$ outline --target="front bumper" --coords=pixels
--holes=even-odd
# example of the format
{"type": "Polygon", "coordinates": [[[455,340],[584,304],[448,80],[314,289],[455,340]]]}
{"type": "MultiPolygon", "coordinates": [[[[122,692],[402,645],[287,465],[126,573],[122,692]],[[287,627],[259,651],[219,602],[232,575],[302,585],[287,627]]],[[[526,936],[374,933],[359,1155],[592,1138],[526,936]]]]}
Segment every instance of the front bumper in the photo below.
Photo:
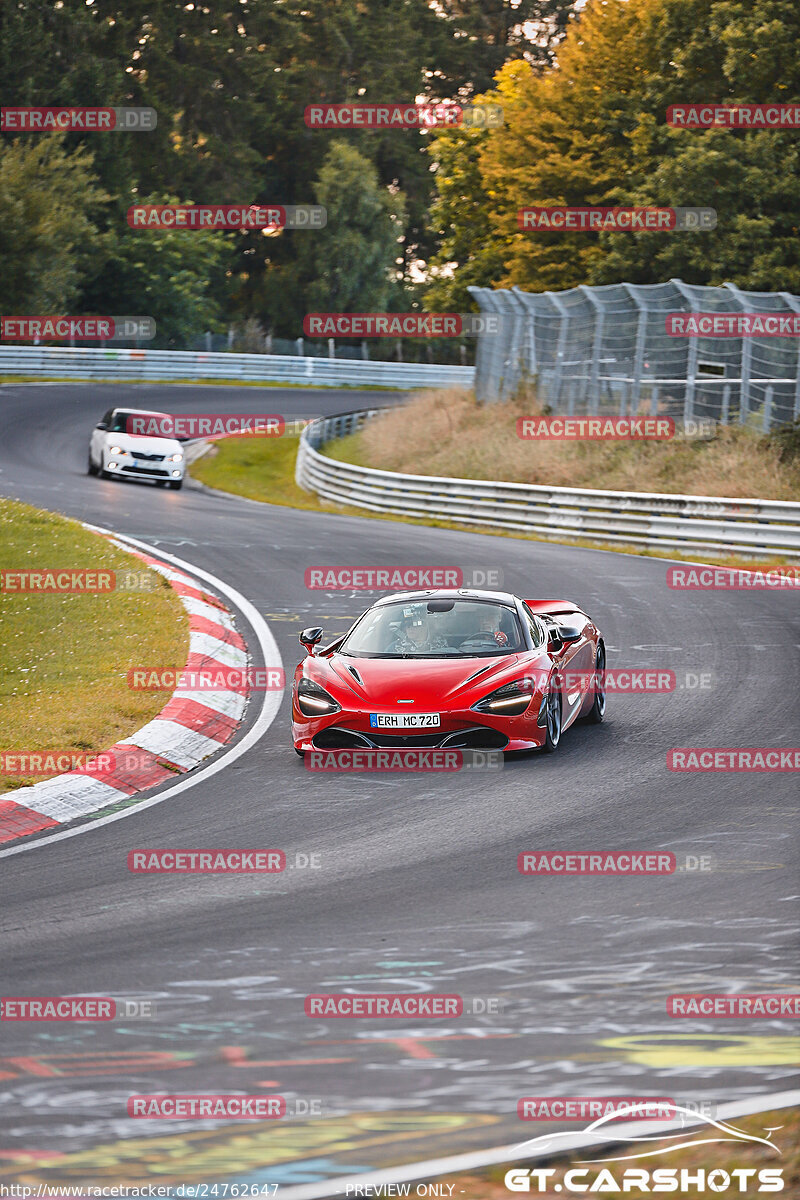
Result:
{"type": "Polygon", "coordinates": [[[308,718],[301,713],[293,696],[292,713],[292,731],[294,747],[298,750],[440,748],[446,749],[515,751],[536,749],[545,742],[545,729],[536,723],[541,700],[536,696],[524,714],[513,717],[496,716],[471,710],[442,714],[442,725],[435,730],[417,730],[395,731],[370,728],[368,711],[346,710],[320,717],[308,718]]]}

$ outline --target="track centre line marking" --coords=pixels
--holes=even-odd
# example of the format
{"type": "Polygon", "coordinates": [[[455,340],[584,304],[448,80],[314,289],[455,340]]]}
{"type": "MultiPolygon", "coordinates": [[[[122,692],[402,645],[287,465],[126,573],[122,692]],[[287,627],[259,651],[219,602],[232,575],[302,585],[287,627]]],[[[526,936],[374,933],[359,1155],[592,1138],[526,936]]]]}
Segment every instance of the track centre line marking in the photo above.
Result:
{"type": "MultiPolygon", "coordinates": [[[[99,827],[136,814],[144,809],[157,805],[217,773],[241,756],[259,740],[275,719],[282,699],[282,692],[264,691],[261,710],[256,720],[244,737],[212,763],[158,795],[134,805],[122,811],[91,821],[77,828],[47,836],[30,843],[0,851],[0,859],[26,852],[58,841],[87,833],[99,827]]],[[[144,542],[102,527],[84,523],[86,527],[96,532],[111,536],[149,554],[158,559],[168,561],[227,596],[248,620],[259,642],[266,667],[283,667],[277,644],[267,623],[251,602],[235,589],[215,576],[173,555],[153,548],[144,542]]]]}

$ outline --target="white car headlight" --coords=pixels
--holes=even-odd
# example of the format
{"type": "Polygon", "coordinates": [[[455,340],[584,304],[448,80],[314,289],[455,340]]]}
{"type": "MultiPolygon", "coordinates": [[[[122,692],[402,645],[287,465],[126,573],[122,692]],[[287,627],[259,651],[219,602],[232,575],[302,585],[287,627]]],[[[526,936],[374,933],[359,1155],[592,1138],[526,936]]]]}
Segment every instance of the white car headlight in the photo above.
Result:
{"type": "Polygon", "coordinates": [[[169,456],[168,461],[173,462],[180,462],[183,458],[183,453],[179,452],[169,456]]]}
{"type": "Polygon", "coordinates": [[[117,455],[124,453],[121,447],[117,446],[113,446],[109,448],[109,453],[117,455]]]}

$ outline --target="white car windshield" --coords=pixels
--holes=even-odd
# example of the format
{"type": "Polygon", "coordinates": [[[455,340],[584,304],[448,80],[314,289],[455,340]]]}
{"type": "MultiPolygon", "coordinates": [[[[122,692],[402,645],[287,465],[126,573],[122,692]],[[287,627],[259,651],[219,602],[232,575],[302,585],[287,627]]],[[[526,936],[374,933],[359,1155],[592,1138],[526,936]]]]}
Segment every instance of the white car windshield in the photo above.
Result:
{"type": "Polygon", "coordinates": [[[399,602],[378,606],[366,613],[339,648],[339,653],[353,657],[376,658],[417,658],[481,657],[517,653],[527,648],[516,613],[511,607],[494,602],[460,599],[433,599],[428,601],[399,602]]]}

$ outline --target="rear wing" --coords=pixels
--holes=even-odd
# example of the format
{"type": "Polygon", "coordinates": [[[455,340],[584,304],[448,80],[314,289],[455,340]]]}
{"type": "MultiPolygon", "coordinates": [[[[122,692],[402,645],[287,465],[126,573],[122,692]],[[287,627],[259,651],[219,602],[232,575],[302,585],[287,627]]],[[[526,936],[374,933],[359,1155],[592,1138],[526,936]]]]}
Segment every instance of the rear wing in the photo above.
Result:
{"type": "Polygon", "coordinates": [[[564,600],[538,600],[526,599],[525,602],[534,614],[542,616],[548,615],[552,616],[564,614],[568,614],[582,611],[576,603],[564,600]]]}

